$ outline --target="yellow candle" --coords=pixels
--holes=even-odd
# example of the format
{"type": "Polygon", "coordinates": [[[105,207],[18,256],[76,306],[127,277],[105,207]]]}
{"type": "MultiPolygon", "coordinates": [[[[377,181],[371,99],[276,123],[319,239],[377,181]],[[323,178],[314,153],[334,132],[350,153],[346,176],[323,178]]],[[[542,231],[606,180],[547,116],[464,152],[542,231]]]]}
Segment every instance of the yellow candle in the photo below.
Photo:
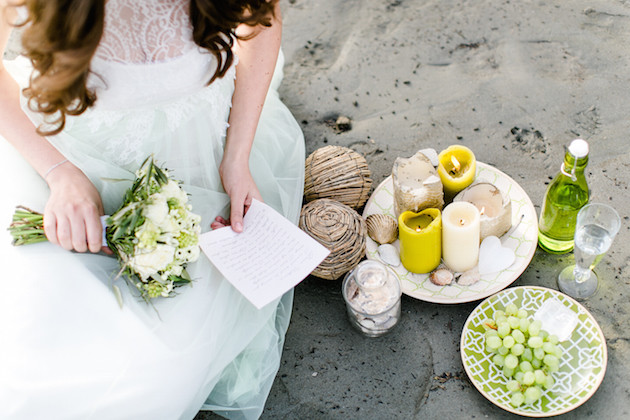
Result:
{"type": "Polygon", "coordinates": [[[463,272],[473,268],[477,265],[479,252],[480,240],[480,213],[478,209],[474,204],[462,201],[450,203],[445,209],[442,216],[442,242],[443,246],[442,251],[444,262],[450,269],[456,272],[463,272]]]}
{"type": "Polygon", "coordinates": [[[439,209],[433,208],[429,208],[417,213],[410,211],[406,211],[400,214],[399,219],[400,257],[403,266],[409,271],[415,273],[427,273],[433,270],[440,264],[442,244],[442,228],[441,213],[439,209]]]}
{"type": "Polygon", "coordinates": [[[453,198],[457,193],[471,184],[475,178],[476,172],[476,160],[474,154],[469,148],[459,145],[452,145],[441,152],[438,157],[439,162],[438,167],[438,173],[442,182],[445,196],[449,200],[453,198]]]}

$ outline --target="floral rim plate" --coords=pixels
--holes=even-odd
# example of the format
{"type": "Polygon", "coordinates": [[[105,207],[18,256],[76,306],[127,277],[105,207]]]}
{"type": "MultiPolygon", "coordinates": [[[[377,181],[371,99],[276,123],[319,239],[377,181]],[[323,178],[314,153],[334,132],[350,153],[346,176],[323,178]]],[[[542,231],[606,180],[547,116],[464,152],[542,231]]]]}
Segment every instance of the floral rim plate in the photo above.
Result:
{"type": "Polygon", "coordinates": [[[471,381],[481,394],[494,404],[507,411],[528,417],[547,417],[565,413],[581,405],[593,395],[604,378],[607,362],[607,350],[605,338],[597,322],[585,308],[573,299],[557,291],[540,287],[524,286],[504,290],[486,299],[476,307],[465,322],[460,342],[462,362],[471,381]],[[558,371],[552,374],[556,383],[552,388],[543,392],[542,398],[535,403],[514,408],[509,404],[510,396],[505,386],[507,380],[500,370],[492,363],[490,354],[485,351],[483,321],[490,318],[496,309],[502,309],[510,302],[530,312],[530,318],[547,299],[555,299],[578,316],[578,322],[570,337],[565,341],[560,343],[564,351],[558,371]]]}
{"type": "MultiPolygon", "coordinates": [[[[538,227],[536,211],[530,199],[524,190],[509,176],[490,165],[477,162],[476,181],[484,180],[493,184],[497,187],[512,200],[512,220],[514,226],[523,214],[523,219],[516,229],[507,237],[502,237],[502,245],[515,250],[516,260],[511,266],[500,272],[483,275],[478,282],[470,286],[462,286],[454,284],[447,286],[435,286],[429,279],[427,274],[418,274],[407,271],[402,264],[396,267],[392,267],[400,279],[403,293],[409,296],[428,302],[452,304],[476,301],[487,297],[507,287],[518,278],[530,263],[536,249],[538,237],[538,227]]],[[[381,213],[395,217],[393,205],[393,182],[390,175],[375,190],[365,205],[363,217],[373,214],[381,213]]],[[[382,261],[378,254],[378,243],[367,237],[366,254],[367,258],[382,261]]],[[[399,249],[399,241],[397,240],[392,244],[399,249]]]]}

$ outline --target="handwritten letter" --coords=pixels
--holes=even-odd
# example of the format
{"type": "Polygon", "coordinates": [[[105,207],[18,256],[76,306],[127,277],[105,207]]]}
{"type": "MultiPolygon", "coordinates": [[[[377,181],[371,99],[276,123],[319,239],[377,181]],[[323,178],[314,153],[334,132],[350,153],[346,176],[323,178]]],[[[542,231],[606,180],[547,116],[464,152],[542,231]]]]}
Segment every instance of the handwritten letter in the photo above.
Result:
{"type": "Polygon", "coordinates": [[[201,249],[228,281],[259,309],[282,295],[301,281],[330,254],[327,249],[266,204],[254,200],[244,218],[243,233],[236,233],[229,227],[214,230],[201,235],[200,240],[201,249]]]}

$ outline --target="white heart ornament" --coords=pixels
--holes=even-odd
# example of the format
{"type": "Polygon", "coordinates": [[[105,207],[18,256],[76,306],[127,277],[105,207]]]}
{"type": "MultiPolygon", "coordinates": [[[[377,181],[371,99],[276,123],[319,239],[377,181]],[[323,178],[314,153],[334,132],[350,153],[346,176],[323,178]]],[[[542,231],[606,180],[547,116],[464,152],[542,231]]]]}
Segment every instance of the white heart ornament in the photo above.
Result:
{"type": "Polygon", "coordinates": [[[482,241],[479,252],[479,261],[478,266],[479,274],[481,275],[493,273],[501,271],[511,266],[515,260],[515,254],[512,249],[502,246],[501,241],[497,236],[488,236],[482,241]]]}

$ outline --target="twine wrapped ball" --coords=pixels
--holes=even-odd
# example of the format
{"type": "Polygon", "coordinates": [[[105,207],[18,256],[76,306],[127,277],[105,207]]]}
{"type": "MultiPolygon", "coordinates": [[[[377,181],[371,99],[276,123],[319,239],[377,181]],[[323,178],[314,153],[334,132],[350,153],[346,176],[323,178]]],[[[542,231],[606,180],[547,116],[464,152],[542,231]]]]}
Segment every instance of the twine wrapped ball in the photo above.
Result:
{"type": "Polygon", "coordinates": [[[365,254],[366,242],[366,224],[363,218],[354,210],[346,205],[331,199],[319,199],[306,204],[302,209],[299,222],[300,228],[331,251],[326,258],[311,274],[323,279],[334,280],[340,277],[355,267],[361,260],[365,254]]]}
{"type": "Polygon", "coordinates": [[[305,183],[304,194],[306,202],[324,198],[333,199],[356,209],[362,207],[368,199],[372,184],[371,174],[366,159],[360,154],[350,148],[330,145],[316,150],[308,156],[305,162],[305,183]]]}

